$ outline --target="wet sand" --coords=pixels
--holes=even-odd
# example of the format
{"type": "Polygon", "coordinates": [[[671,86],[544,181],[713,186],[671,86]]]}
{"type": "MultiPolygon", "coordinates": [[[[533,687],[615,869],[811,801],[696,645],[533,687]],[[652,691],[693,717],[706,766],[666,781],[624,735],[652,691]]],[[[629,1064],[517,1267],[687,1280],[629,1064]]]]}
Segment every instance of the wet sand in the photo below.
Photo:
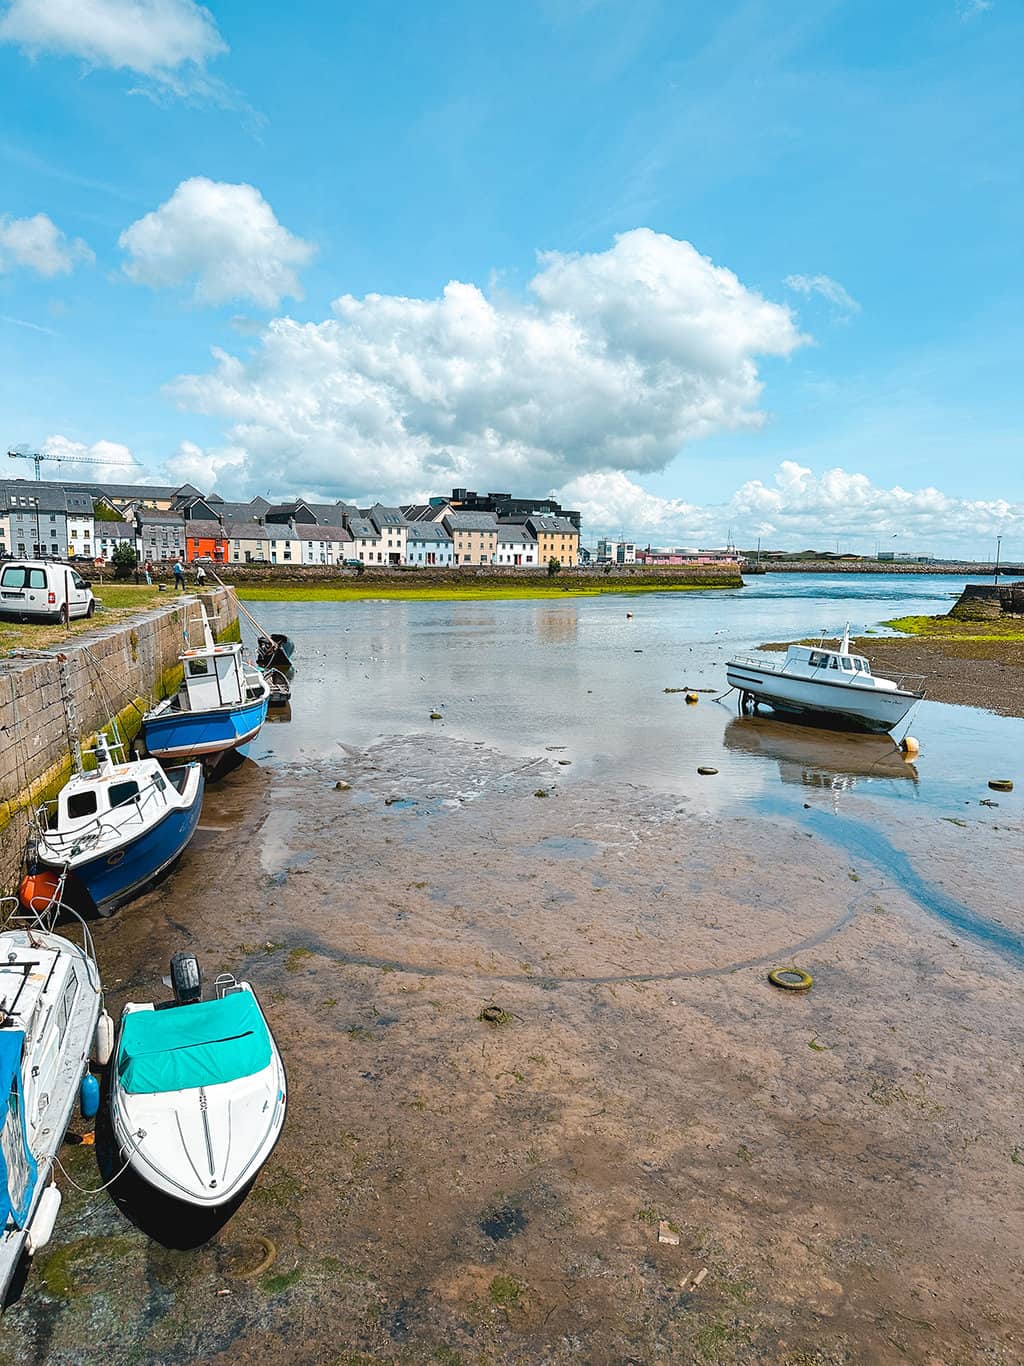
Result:
{"type": "MultiPolygon", "coordinates": [[[[736,819],[636,786],[568,782],[554,750],[527,761],[434,733],[263,771],[249,762],[208,794],[198,843],[163,887],[96,929],[111,1005],[165,994],[159,979],[174,948],[193,946],[208,972],[244,972],[260,992],[287,1061],[291,1097],[284,1137],[247,1200],[218,1233],[174,1219],[125,1182],[91,1201],[70,1191],[54,1237],[4,1321],[0,1362],[552,1362],[1009,1363],[1024,1359],[1024,1139],[1019,1128],[1020,972],[1024,959],[1021,819],[972,807],[953,825],[931,812],[885,828],[888,842],[845,855],[832,843],[828,795],[795,820],[769,814],[736,819]],[[795,962],[815,974],[813,991],[797,996],[771,987],[767,968],[795,962]],[[960,902],[976,917],[970,936],[948,919],[960,902]],[[503,1023],[477,1018],[493,1004],[503,1023]]],[[[109,1157],[101,1128],[98,1149],[64,1148],[70,1172],[90,1186],[109,1157]]]]}

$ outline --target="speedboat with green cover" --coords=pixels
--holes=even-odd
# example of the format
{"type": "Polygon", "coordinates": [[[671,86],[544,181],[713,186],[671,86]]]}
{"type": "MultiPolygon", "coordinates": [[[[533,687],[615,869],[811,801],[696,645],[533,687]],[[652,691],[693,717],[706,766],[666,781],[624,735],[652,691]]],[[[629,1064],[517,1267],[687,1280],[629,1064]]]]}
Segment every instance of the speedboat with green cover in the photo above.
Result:
{"type": "Polygon", "coordinates": [[[39,811],[41,830],[36,849],[36,860],[41,867],[68,878],[68,901],[90,905],[102,916],[110,915],[117,907],[134,897],[176,861],[191,839],[200,817],[204,786],[203,766],[194,763],[165,772],[155,758],[114,763],[103,740],[96,747],[96,769],[73,775],[54,801],[39,811]]]}
{"type": "Polygon", "coordinates": [[[64,1138],[94,1047],[102,1002],[100,978],[88,933],[83,926],[83,947],[47,929],[42,915],[11,916],[0,934],[0,1304],[23,1254],[31,1255],[49,1240],[62,1198],[52,1180],[55,1155],[64,1138]]]}
{"type": "Polygon", "coordinates": [[[250,984],[225,973],[216,979],[214,999],[203,1001],[199,965],[191,955],[176,954],[171,964],[175,1001],[158,1004],[127,1004],[122,1015],[111,1085],[111,1111],[114,1133],[127,1162],[140,1177],[163,1194],[196,1207],[212,1208],[228,1203],[246,1189],[269,1156],[282,1130],[288,1096],[284,1067],[270,1029],[250,984]]]}

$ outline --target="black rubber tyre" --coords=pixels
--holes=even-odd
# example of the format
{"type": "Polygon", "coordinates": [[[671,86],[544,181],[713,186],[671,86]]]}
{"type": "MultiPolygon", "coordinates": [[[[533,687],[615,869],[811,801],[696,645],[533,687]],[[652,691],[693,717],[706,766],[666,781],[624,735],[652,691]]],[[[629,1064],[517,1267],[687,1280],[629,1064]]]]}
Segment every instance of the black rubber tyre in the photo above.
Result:
{"type": "Polygon", "coordinates": [[[90,619],[93,617],[95,609],[95,601],[91,599],[88,605],[85,618],[90,619]]]}

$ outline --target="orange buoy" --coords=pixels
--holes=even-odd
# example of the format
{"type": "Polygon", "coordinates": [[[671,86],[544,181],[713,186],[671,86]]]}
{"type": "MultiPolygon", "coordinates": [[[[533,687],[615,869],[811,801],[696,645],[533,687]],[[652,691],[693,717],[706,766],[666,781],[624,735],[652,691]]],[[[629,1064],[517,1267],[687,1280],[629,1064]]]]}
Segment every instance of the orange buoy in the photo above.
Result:
{"type": "Polygon", "coordinates": [[[38,912],[44,910],[54,901],[59,889],[59,880],[56,874],[49,871],[42,871],[27,875],[23,878],[19,888],[19,899],[23,907],[30,912],[38,912]]]}

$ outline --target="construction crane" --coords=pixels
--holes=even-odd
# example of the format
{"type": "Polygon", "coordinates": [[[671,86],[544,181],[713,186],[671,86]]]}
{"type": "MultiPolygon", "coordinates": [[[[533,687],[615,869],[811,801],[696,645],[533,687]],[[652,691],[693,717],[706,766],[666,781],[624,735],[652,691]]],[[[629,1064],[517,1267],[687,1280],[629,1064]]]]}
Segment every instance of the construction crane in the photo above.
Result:
{"type": "Polygon", "coordinates": [[[41,465],[43,461],[52,461],[83,464],[104,465],[110,467],[122,467],[127,468],[138,467],[138,463],[133,458],[126,461],[111,461],[90,457],[79,457],[36,452],[8,451],[9,458],[32,460],[35,466],[35,480],[42,480],[41,465]]]}

